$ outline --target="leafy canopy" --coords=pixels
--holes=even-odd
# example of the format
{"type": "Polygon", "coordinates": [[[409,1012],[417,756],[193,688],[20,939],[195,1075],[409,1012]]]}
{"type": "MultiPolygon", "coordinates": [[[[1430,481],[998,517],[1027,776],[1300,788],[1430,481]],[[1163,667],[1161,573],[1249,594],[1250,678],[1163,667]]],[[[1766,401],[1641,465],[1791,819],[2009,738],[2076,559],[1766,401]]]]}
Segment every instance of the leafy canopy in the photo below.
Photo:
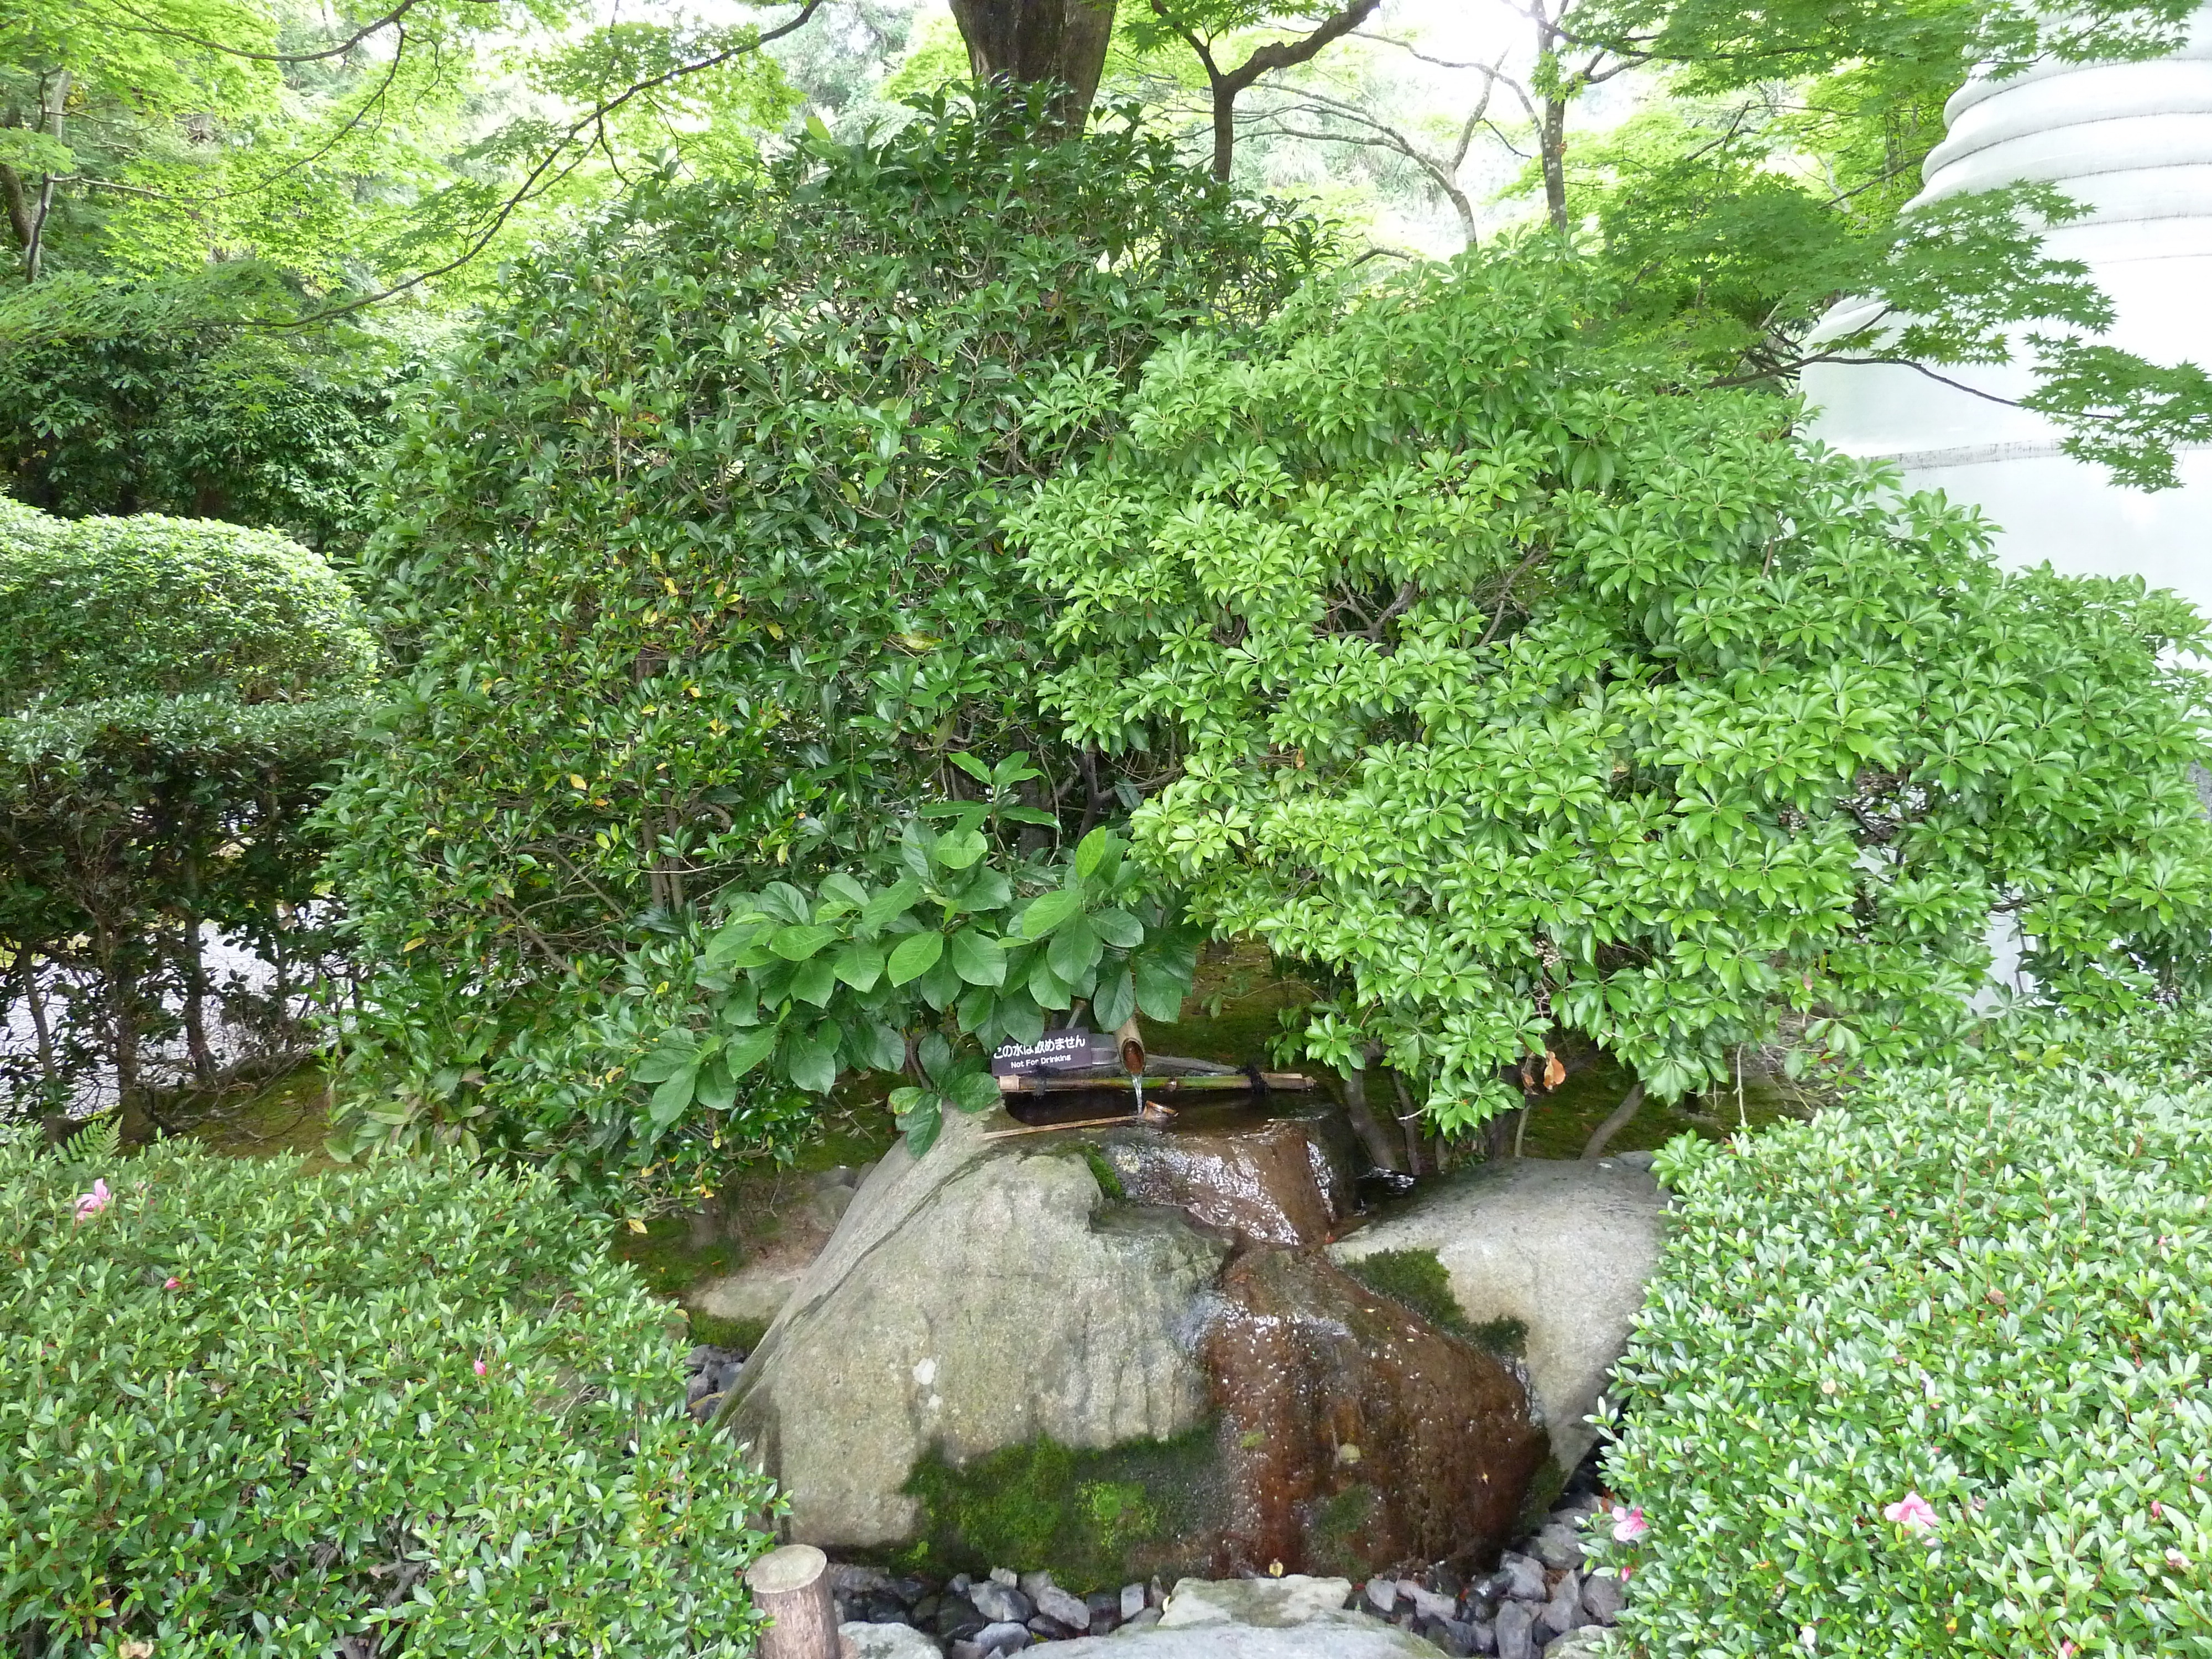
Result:
{"type": "MultiPolygon", "coordinates": [[[[507,301],[411,411],[392,477],[386,526],[368,554],[387,629],[407,654],[386,717],[331,805],[335,878],[352,909],[368,975],[355,1055],[383,1097],[349,1132],[359,1140],[466,1136],[586,1167],[673,1168],[785,1129],[824,1075],[818,1023],[786,1027],[791,1044],[733,1103],[720,1084],[674,1120],[632,1070],[646,1054],[701,1037],[719,992],[692,979],[705,927],[775,878],[819,889],[834,872],[873,892],[906,870],[917,814],[989,807],[945,826],[998,882],[994,934],[1016,900],[1063,883],[1067,846],[1121,808],[1114,776],[1064,743],[1034,698],[1047,615],[1002,541],[1005,502],[1092,445],[1091,426],[1161,338],[1198,322],[1243,323],[1270,311],[1319,256],[1315,228],[1234,198],[1125,125],[1067,138],[1032,100],[945,107],[888,139],[850,147],[813,137],[759,182],[651,183],[579,240],[514,269],[507,301]]],[[[836,1042],[840,1066],[860,1063],[877,1039],[852,1026],[836,1042]]]]}
{"type": "Polygon", "coordinates": [[[1047,691],[1077,733],[1171,778],[1133,818],[1137,853],[1220,935],[1254,935],[1322,972],[1334,988],[1304,1031],[1310,1053],[1356,1066],[1373,1045],[1428,1086],[1431,1111],[1458,1128],[1516,1099],[1498,1075],[1559,1026],[1588,1035],[1667,1095],[1725,1076],[1733,1050],[1789,1029],[1796,1061],[1837,1066],[1953,1043],[1988,963],[1991,916],[2010,915],[2030,940],[2026,963],[2051,996],[2087,1006],[2120,1007],[2198,975],[2212,893],[2212,836],[2186,775],[2203,757],[2204,678],[2180,663],[2203,636],[2185,605],[2135,584],[1999,572],[1972,516],[1925,495],[1899,502],[1875,471],[1790,441],[1790,405],[1753,392],[1685,393],[1663,370],[1584,328],[1613,298],[1589,268],[1545,238],[1407,275],[1359,299],[1322,286],[1246,350],[1192,336],[1155,356],[1106,456],[1044,483],[1013,524],[1032,578],[1055,604],[1060,666],[1047,691]]]}
{"type": "Polygon", "coordinates": [[[757,1626],[739,1571],[771,1539],[759,1528],[774,1495],[735,1445],[696,1426],[683,1411],[678,1344],[659,1305],[544,1177],[471,1172],[452,1158],[386,1161],[368,1170],[309,1175],[295,1158],[230,1161],[182,1141],[116,1159],[112,1123],[43,1155],[20,1133],[0,1132],[0,1230],[10,1253],[0,1288],[0,1428],[12,1450],[0,1468],[0,1568],[12,1637],[69,1659],[143,1650],[192,1659],[256,1651],[386,1650],[427,1656],[599,1652],[613,1659],[748,1654],[757,1626]],[[77,1219],[97,1181],[111,1202],[77,1219]]]}

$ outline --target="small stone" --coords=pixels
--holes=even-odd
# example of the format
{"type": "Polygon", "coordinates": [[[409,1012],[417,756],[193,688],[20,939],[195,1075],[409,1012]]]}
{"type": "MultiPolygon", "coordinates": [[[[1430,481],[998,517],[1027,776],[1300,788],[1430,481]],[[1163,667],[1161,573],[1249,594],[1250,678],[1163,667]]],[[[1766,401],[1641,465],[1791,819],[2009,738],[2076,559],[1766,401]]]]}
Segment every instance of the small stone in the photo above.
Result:
{"type": "Polygon", "coordinates": [[[1365,1587],[1365,1598],[1376,1613],[1387,1617],[1394,1611],[1398,1597],[1398,1587],[1395,1582],[1379,1578],[1370,1579],[1365,1587]]]}
{"type": "Polygon", "coordinates": [[[1549,1589],[1544,1568],[1529,1556],[1507,1552],[1500,1559],[1500,1571],[1506,1576],[1504,1596],[1518,1601],[1543,1601],[1548,1599],[1549,1589]]]}
{"type": "Polygon", "coordinates": [[[1561,1577],[1538,1618],[1538,1626],[1550,1635],[1563,1635],[1583,1623],[1580,1591],[1581,1577],[1579,1573],[1571,1570],[1561,1577]]]}
{"type": "Polygon", "coordinates": [[[1142,1583],[1132,1583],[1123,1586],[1120,1593],[1118,1614],[1122,1620],[1133,1620],[1148,1606],[1146,1587],[1142,1583]]]}
{"type": "Polygon", "coordinates": [[[1042,1642],[1054,1642],[1072,1639],[1088,1633],[1085,1627],[1070,1626],[1039,1613],[1027,1621],[1027,1629],[1042,1642]]]}
{"type": "Polygon", "coordinates": [[[686,1387],[685,1401],[687,1407],[693,1406],[710,1394],[720,1392],[710,1375],[702,1371],[692,1376],[686,1387]]]}
{"type": "Polygon", "coordinates": [[[1137,1613],[1126,1621],[1122,1628],[1125,1632],[1144,1630],[1159,1623],[1163,1615],[1160,1608],[1148,1606],[1139,1610],[1137,1613]]]}
{"type": "Polygon", "coordinates": [[[718,1356],[720,1351],[715,1346],[709,1345],[698,1345],[691,1348],[686,1354],[684,1364],[686,1369],[696,1370],[718,1356]]]}
{"type": "Polygon", "coordinates": [[[986,1655],[1000,1655],[1018,1650],[1030,1644],[1030,1632],[1023,1623],[1011,1621],[997,1621],[985,1626],[973,1638],[980,1651],[986,1655]]]}
{"type": "Polygon", "coordinates": [[[991,1582],[973,1586],[968,1597],[980,1614],[995,1623],[1024,1624],[1036,1610],[1029,1597],[1017,1589],[999,1582],[995,1576],[991,1582]]]}
{"type": "Polygon", "coordinates": [[[888,1587],[888,1592],[909,1607],[915,1605],[929,1595],[928,1584],[919,1577],[908,1577],[891,1581],[888,1587]]]}
{"type": "Polygon", "coordinates": [[[1583,1559],[1583,1551],[1578,1535],[1571,1527],[1555,1522],[1544,1527],[1533,1541],[1533,1552],[1546,1566],[1553,1569],[1579,1568],[1583,1559]]]}
{"type": "Polygon", "coordinates": [[[959,1638],[971,1636],[988,1622],[965,1595],[948,1593],[942,1598],[934,1624],[937,1635],[947,1638],[959,1638]]]}
{"type": "Polygon", "coordinates": [[[1477,1644],[1477,1626],[1472,1622],[1447,1619],[1437,1621],[1437,1632],[1429,1638],[1453,1659],[1466,1659],[1489,1650],[1477,1644]]]}
{"type": "Polygon", "coordinates": [[[1534,1659],[1536,1650],[1532,1635],[1537,1609],[1527,1601],[1515,1600],[1507,1601],[1501,1608],[1495,1627],[1498,1659],[1534,1659]]]}
{"type": "Polygon", "coordinates": [[[1456,1605],[1455,1598],[1432,1591],[1412,1579],[1397,1580],[1395,1587],[1401,1600],[1409,1602],[1417,1614],[1425,1619],[1446,1620],[1454,1615],[1456,1605]]]}
{"type": "Polygon", "coordinates": [[[1009,1589],[1019,1589],[1019,1577],[1013,1570],[994,1566],[989,1572],[990,1581],[1009,1589]]]}
{"type": "Polygon", "coordinates": [[[694,1420],[702,1424],[707,1423],[720,1407],[726,1397],[723,1394],[716,1393],[708,1395],[689,1404],[688,1409],[694,1420]]]}
{"type": "Polygon", "coordinates": [[[878,1624],[908,1622],[907,1607],[893,1595],[884,1592],[867,1595],[860,1600],[860,1611],[854,1616],[866,1622],[878,1624]]]}
{"type": "Polygon", "coordinates": [[[986,1659],[984,1651],[977,1643],[966,1639],[955,1639],[949,1644],[947,1650],[947,1659],[986,1659]]]}
{"type": "Polygon", "coordinates": [[[1068,1627],[1074,1633],[1087,1633],[1091,1618],[1091,1609],[1085,1601],[1053,1583],[1048,1576],[1031,1596],[1037,1613],[1068,1627]]]}
{"type": "Polygon", "coordinates": [[[1164,1607],[1168,1594],[1158,1575],[1150,1578],[1146,1589],[1146,1605],[1156,1608],[1164,1607]]]}
{"type": "Polygon", "coordinates": [[[1610,1626],[1615,1623],[1625,1603],[1625,1589],[1616,1574],[1607,1572],[1589,1577],[1581,1588],[1583,1609],[1600,1625],[1610,1626]]]}
{"type": "Polygon", "coordinates": [[[910,1617],[917,1626],[925,1627],[933,1626],[940,1605],[940,1597],[932,1595],[919,1598],[912,1606],[910,1617]]]}
{"type": "Polygon", "coordinates": [[[970,1587],[973,1582],[969,1575],[963,1572],[954,1577],[946,1585],[948,1594],[964,1595],[970,1587]]]}

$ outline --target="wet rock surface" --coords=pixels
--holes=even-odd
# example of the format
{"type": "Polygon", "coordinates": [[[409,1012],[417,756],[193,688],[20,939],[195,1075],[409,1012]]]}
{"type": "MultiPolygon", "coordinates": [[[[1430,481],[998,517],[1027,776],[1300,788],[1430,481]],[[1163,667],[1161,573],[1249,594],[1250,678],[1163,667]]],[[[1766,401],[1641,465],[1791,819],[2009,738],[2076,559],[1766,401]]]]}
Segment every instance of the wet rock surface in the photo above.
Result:
{"type": "MultiPolygon", "coordinates": [[[[1138,1124],[992,1139],[1002,1119],[955,1119],[921,1161],[895,1150],[863,1184],[828,1246],[732,1384],[708,1383],[699,1399],[726,1398],[728,1429],[751,1445],[790,1498],[792,1537],[848,1553],[930,1546],[940,1559],[973,1559],[1006,1531],[1060,1524],[996,1513],[1011,1502],[1097,1519],[1080,1540],[1061,1532],[1049,1559],[1101,1575],[1368,1570],[1389,1561],[1496,1548],[1544,1451],[1522,1380],[1509,1364],[1348,1278],[1322,1253],[1355,1203],[1348,1136],[1331,1115],[1200,1108],[1164,1127],[1138,1124]]],[[[1088,1633],[1091,1608],[1044,1607],[1012,1586],[935,1613],[938,1634],[972,1641],[994,1623],[1088,1633]]]]}
{"type": "Polygon", "coordinates": [[[1588,1422],[1638,1313],[1663,1240],[1665,1194],[1649,1173],[1649,1158],[1626,1155],[1595,1160],[1522,1159],[1481,1164],[1441,1176],[1331,1248],[1332,1257],[1346,1265],[1390,1254],[1430,1256],[1440,1267],[1460,1312],[1471,1325],[1518,1328],[1529,1382],[1562,1470],[1574,1468],[1595,1441],[1588,1422]]]}
{"type": "Polygon", "coordinates": [[[1500,1359],[1442,1331],[1353,1279],[1318,1252],[1243,1251],[1224,1270],[1218,1288],[1224,1307],[1207,1325],[1201,1352],[1222,1415],[1230,1508],[1213,1566],[1217,1573],[1311,1568],[1359,1571],[1376,1562],[1437,1559],[1456,1552],[1487,1557],[1504,1543],[1528,1482],[1547,1453],[1521,1382],[1500,1359]]]}

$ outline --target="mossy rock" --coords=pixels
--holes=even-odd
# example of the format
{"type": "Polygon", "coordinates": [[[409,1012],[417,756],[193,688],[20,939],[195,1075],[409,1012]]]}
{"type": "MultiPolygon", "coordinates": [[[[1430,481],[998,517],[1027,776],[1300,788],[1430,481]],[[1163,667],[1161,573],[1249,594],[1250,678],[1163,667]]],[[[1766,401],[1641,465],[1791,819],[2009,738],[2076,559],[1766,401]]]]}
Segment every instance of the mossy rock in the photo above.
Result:
{"type": "Polygon", "coordinates": [[[923,1516],[917,1540],[893,1556],[894,1565],[908,1570],[981,1574],[994,1566],[1048,1570],[1062,1586],[1078,1591],[1115,1588],[1134,1578],[1205,1572],[1208,1564],[1201,1541],[1218,1528],[1219,1487],[1215,1427],[1209,1424],[1174,1439],[1138,1442],[1102,1451],[1079,1450],[1044,1437],[1005,1448],[955,1468],[933,1449],[917,1466],[903,1490],[921,1501],[923,1516]]]}
{"type": "Polygon", "coordinates": [[[1526,1323],[1517,1318],[1500,1317],[1481,1322],[1469,1321],[1452,1293],[1449,1275],[1436,1251],[1428,1249],[1393,1249],[1346,1261],[1342,1265],[1353,1277],[1379,1294],[1391,1297],[1437,1326],[1503,1358],[1524,1358],[1528,1332],[1526,1323]]]}

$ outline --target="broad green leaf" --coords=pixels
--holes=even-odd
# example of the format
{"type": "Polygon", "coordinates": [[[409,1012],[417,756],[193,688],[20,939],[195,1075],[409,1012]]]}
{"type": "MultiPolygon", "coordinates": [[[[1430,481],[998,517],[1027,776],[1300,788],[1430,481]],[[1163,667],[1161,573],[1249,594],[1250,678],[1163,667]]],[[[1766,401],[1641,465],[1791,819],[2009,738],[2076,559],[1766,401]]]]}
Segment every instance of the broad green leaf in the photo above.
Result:
{"type": "Polygon", "coordinates": [[[1072,1006],[1073,997],[1068,987],[1054,971],[1047,957],[1040,954],[1032,968],[1028,984],[1030,996],[1039,1007],[1062,1012],[1072,1006]]]}
{"type": "Polygon", "coordinates": [[[1047,954],[1054,973],[1072,986],[1080,981],[1099,960],[1104,946],[1088,916],[1076,916],[1057,929],[1052,936],[1047,954]]]}
{"type": "Polygon", "coordinates": [[[977,781],[988,784],[994,781],[993,769],[968,752],[954,751],[948,754],[946,758],[977,781]]]}
{"type": "Polygon", "coordinates": [[[733,1079],[742,1078],[773,1054],[780,1036],[780,1026],[765,1026],[745,1034],[727,1045],[720,1062],[727,1068],[733,1079]]]}
{"type": "Polygon", "coordinates": [[[1093,1013],[1098,1030],[1111,1031],[1117,1029],[1135,1012],[1136,1002],[1133,973],[1127,967],[1109,977],[1100,988],[1093,1004],[1093,1013]]]}
{"type": "Polygon", "coordinates": [[[835,993],[837,980],[836,963],[830,956],[823,955],[805,962],[793,976],[790,994],[796,999],[818,1007],[826,1006],[835,993]]]}
{"type": "Polygon", "coordinates": [[[910,878],[902,878],[869,900],[860,912],[860,921],[863,929],[871,932],[878,930],[886,923],[911,908],[921,896],[923,890],[921,883],[910,878]]]}
{"type": "Polygon", "coordinates": [[[924,1036],[917,1047],[917,1055],[926,1076],[940,1085],[949,1079],[952,1072],[953,1049],[943,1033],[933,1031],[924,1036]]]}
{"type": "Polygon", "coordinates": [[[964,927],[950,936],[951,960],[960,978],[970,985],[994,988],[1004,983],[1006,969],[1006,951],[999,940],[972,927],[964,927]]]}
{"type": "Polygon", "coordinates": [[[942,957],[913,984],[930,1009],[941,1012],[952,1006],[965,988],[948,955],[942,957]]]}
{"type": "Polygon", "coordinates": [[[787,1075],[795,1085],[810,1092],[826,1095],[836,1081],[836,1045],[812,1032],[796,1037],[787,1047],[784,1056],[787,1075]]]}
{"type": "Polygon", "coordinates": [[[875,941],[856,941],[848,945],[836,957],[836,975],[858,992],[867,992],[884,974],[887,952],[883,945],[875,941]]]}
{"type": "Polygon", "coordinates": [[[836,931],[825,926],[785,926],[775,932],[770,942],[775,953],[787,961],[799,962],[807,960],[838,938],[836,931]]]}
{"type": "Polygon", "coordinates": [[[1115,838],[1111,831],[1101,825],[1087,833],[1078,846],[1073,862],[1074,871],[1079,878],[1088,878],[1098,871],[1114,845],[1115,838]]]}
{"type": "Polygon", "coordinates": [[[820,896],[825,902],[817,907],[817,916],[863,909],[870,900],[867,890],[851,876],[842,872],[834,872],[823,878],[820,884],[820,896]]]}
{"type": "Polygon", "coordinates": [[[952,1080],[946,1090],[947,1097],[957,1109],[969,1113],[988,1110],[999,1104],[1003,1097],[995,1077],[988,1073],[970,1071],[952,1080]]]}
{"type": "Polygon", "coordinates": [[[971,830],[948,832],[937,842],[933,855],[937,862],[947,869],[955,870],[966,869],[981,859],[988,849],[987,839],[980,833],[971,830]]]}
{"type": "Polygon", "coordinates": [[[945,948],[945,935],[931,931],[904,936],[890,951],[887,965],[888,982],[894,987],[905,985],[920,977],[937,963],[945,948]]]}
{"type": "Polygon", "coordinates": [[[1118,908],[1107,908],[1091,913],[1090,921],[1102,939],[1109,945],[1123,949],[1133,949],[1142,943],[1145,930],[1140,921],[1127,911],[1118,908]]]}
{"type": "Polygon", "coordinates": [[[650,1121],[656,1129],[666,1129],[691,1105],[699,1073],[696,1066],[685,1066],[671,1075],[654,1091],[649,1103],[648,1114],[650,1121]]]}
{"type": "Polygon", "coordinates": [[[1084,900],[1079,890],[1060,889],[1043,895],[1031,902],[1023,914],[1020,925],[1023,936],[1030,940],[1043,939],[1083,909],[1084,900]]]}
{"type": "Polygon", "coordinates": [[[700,1071],[696,1089],[696,1102],[702,1109],[716,1111],[726,1111],[733,1103],[737,1087],[737,1080],[724,1060],[720,1058],[700,1071]]]}
{"type": "Polygon", "coordinates": [[[1190,976],[1153,957],[1142,956],[1132,963],[1137,1004],[1146,1015],[1157,1020],[1171,1023],[1180,1020],[1182,1003],[1190,985],[1190,976]]]}
{"type": "MultiPolygon", "coordinates": [[[[647,1055],[639,1064],[634,1077],[638,1082],[647,1084],[661,1082],[696,1062],[698,1052],[696,1044],[686,1039],[680,1042],[667,1043],[647,1055]]],[[[453,1080],[459,1082],[457,1072],[453,1080]]]]}
{"type": "Polygon", "coordinates": [[[908,1152],[917,1158],[927,1152],[941,1129],[944,1099],[933,1090],[914,1088],[893,1091],[895,1121],[904,1137],[908,1152]],[[908,1097],[908,1103],[902,1107],[897,1104],[899,1096],[908,1097]]]}

